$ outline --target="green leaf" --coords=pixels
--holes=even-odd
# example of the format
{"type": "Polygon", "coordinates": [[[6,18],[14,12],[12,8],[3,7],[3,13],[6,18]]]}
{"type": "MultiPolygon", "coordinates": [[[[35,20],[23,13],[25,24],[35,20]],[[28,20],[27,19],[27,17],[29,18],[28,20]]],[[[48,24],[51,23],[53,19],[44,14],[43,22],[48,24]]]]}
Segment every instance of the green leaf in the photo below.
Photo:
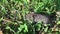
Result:
{"type": "Polygon", "coordinates": [[[57,24],[60,24],[60,21],[58,21],[57,24]]]}
{"type": "Polygon", "coordinates": [[[19,32],[21,32],[24,27],[24,25],[20,25],[20,27],[18,27],[19,32]]]}
{"type": "Polygon", "coordinates": [[[44,3],[46,4],[50,1],[48,0],[42,0],[43,2],[44,3]]]}
{"type": "Polygon", "coordinates": [[[26,24],[24,24],[25,29],[24,32],[28,32],[28,28],[26,24]]]}
{"type": "Polygon", "coordinates": [[[48,27],[47,26],[44,30],[46,33],[48,31],[48,27]]]}
{"type": "Polygon", "coordinates": [[[3,14],[6,14],[7,12],[4,6],[2,6],[2,10],[1,8],[3,14]]]}
{"type": "Polygon", "coordinates": [[[6,29],[10,29],[9,25],[8,27],[7,25],[6,29]]]}
{"type": "Polygon", "coordinates": [[[0,18],[0,22],[4,19],[2,18],[4,17],[0,18]]]}

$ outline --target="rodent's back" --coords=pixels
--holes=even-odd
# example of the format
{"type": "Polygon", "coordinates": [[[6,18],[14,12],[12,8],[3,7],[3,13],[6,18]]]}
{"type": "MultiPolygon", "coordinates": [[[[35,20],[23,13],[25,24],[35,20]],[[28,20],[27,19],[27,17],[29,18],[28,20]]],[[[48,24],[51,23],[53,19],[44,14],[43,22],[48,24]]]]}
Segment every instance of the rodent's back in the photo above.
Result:
{"type": "Polygon", "coordinates": [[[37,22],[41,21],[45,24],[49,22],[49,18],[47,16],[39,14],[36,14],[34,17],[34,21],[37,22]]]}

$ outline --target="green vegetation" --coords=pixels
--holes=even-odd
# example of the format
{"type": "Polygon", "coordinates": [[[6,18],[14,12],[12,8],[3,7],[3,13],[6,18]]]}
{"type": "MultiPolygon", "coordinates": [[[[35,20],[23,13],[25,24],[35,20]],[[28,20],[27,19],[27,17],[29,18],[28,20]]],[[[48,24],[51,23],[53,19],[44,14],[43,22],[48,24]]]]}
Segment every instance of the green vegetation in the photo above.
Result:
{"type": "MultiPolygon", "coordinates": [[[[60,14],[59,14],[60,12],[59,12],[60,9],[59,9],[60,8],[60,4],[59,3],[60,3],[60,0],[0,0],[0,26],[2,31],[3,31],[3,34],[39,34],[40,33],[40,34],[60,34],[60,28],[59,28],[60,26],[59,25],[60,25],[60,17],[59,16],[60,16],[60,14]],[[56,18],[53,18],[54,19],[54,22],[57,22],[53,25],[53,27],[51,28],[49,26],[52,26],[51,24],[46,24],[46,26],[45,25],[44,26],[42,22],[38,22],[36,24],[33,24],[35,22],[31,21],[31,23],[29,21],[27,21],[25,16],[28,14],[32,12],[34,12],[38,14],[44,13],[43,14],[47,15],[47,16],[52,16],[56,18]],[[56,14],[56,13],[58,13],[56,14]],[[56,16],[57,15],[57,16],[56,16]]],[[[52,18],[52,17],[51,17],[52,18]]]]}

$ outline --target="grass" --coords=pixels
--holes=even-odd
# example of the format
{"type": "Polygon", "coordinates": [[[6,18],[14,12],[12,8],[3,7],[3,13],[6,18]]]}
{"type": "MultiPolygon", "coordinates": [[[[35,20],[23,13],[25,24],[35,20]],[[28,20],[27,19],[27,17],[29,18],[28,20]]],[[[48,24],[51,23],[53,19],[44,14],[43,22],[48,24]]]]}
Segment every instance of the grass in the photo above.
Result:
{"type": "MultiPolygon", "coordinates": [[[[60,25],[60,19],[59,19],[60,17],[59,17],[60,16],[59,14],[58,15],[55,13],[59,11],[57,9],[59,8],[59,0],[57,1],[58,3],[56,4],[56,0],[0,0],[0,27],[1,27],[1,29],[3,31],[3,34],[38,34],[41,33],[41,34],[46,34],[47,33],[47,34],[54,34],[55,33],[55,34],[60,34],[60,28],[59,28],[59,25],[60,25]],[[53,15],[53,17],[55,17],[55,18],[53,18],[55,21],[54,22],[56,21],[56,23],[53,26],[55,27],[49,28],[49,25],[47,24],[47,26],[44,26],[43,23],[40,23],[40,22],[39,23],[38,22],[36,24],[33,24],[33,21],[31,21],[31,23],[29,23],[29,21],[26,20],[26,17],[25,17],[27,14],[29,14],[30,12],[34,12],[38,14],[39,13],[40,14],[42,13],[48,16],[52,16],[53,15]],[[53,14],[55,14],[54,16],[53,14]],[[57,21],[56,19],[58,19],[57,21]],[[58,17],[56,18],[56,17],[58,17]],[[56,15],[57,15],[57,16],[56,15]],[[58,15],[59,15],[59,16],[58,15]],[[56,16],[56,17],[55,17],[56,16]]],[[[52,26],[51,24],[50,25],[52,26]]]]}

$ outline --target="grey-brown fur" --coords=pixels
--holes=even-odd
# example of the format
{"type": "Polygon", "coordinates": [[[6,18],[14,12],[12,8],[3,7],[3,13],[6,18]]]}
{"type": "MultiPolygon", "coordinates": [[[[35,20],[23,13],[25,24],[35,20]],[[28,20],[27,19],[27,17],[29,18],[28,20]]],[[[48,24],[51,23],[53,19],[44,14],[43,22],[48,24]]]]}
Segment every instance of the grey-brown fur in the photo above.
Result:
{"type": "Polygon", "coordinates": [[[26,15],[26,20],[31,21],[31,20],[35,22],[37,22],[41,21],[45,24],[49,23],[50,21],[49,22],[49,17],[47,17],[46,15],[38,14],[37,14],[33,12],[26,15]]]}

